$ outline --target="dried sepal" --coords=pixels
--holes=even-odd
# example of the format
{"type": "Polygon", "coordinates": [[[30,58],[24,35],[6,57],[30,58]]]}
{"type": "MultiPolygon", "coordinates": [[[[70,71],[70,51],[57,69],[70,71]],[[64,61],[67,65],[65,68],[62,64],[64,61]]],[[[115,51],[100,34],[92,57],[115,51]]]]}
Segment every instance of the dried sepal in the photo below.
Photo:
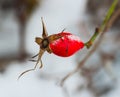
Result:
{"type": "Polygon", "coordinates": [[[41,18],[43,29],[42,37],[45,38],[48,36],[48,35],[45,24],[44,23],[42,16],[41,18]]]}
{"type": "Polygon", "coordinates": [[[48,38],[51,44],[54,40],[55,41],[63,37],[62,35],[56,34],[52,34],[54,35],[50,35],[48,38]]]}
{"type": "Polygon", "coordinates": [[[40,48],[39,54],[35,55],[34,57],[38,56],[38,59],[36,60],[30,60],[32,61],[36,61],[36,64],[33,69],[29,69],[23,72],[19,75],[18,79],[20,79],[22,75],[23,76],[25,73],[35,70],[39,62],[40,62],[40,68],[42,68],[43,64],[41,58],[45,51],[41,49],[40,48]]]}
{"type": "Polygon", "coordinates": [[[39,54],[39,53],[35,55],[30,58],[34,58],[38,56],[39,54]]]}
{"type": "Polygon", "coordinates": [[[38,37],[37,38],[36,36],[35,41],[39,46],[41,44],[42,40],[42,38],[38,37]]]}
{"type": "Polygon", "coordinates": [[[41,69],[43,65],[42,62],[41,58],[45,51],[45,50],[40,49],[38,58],[36,64],[36,65],[40,62],[41,62],[40,67],[41,69]]]}
{"type": "Polygon", "coordinates": [[[47,46],[46,50],[50,55],[52,52],[52,50],[48,47],[47,46]]]}

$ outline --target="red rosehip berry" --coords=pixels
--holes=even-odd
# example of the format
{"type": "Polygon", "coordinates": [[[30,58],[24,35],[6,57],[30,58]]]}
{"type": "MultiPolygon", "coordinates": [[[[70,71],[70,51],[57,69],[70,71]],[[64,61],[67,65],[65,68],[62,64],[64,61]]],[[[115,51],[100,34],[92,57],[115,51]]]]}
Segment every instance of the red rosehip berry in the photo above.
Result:
{"type": "Polygon", "coordinates": [[[63,57],[68,57],[72,55],[78,51],[79,50],[83,48],[84,47],[84,43],[81,41],[79,37],[74,35],[69,32],[60,32],[62,33],[58,33],[57,35],[62,36],[62,37],[56,40],[49,44],[49,47],[53,54],[54,53],[56,55],[63,57]]]}
{"type": "Polygon", "coordinates": [[[21,75],[17,78],[19,78],[24,74],[27,72],[31,71],[36,69],[38,63],[41,62],[40,68],[42,68],[43,64],[42,63],[41,58],[45,51],[47,51],[49,53],[54,53],[56,55],[63,57],[68,57],[72,55],[84,47],[84,43],[81,41],[79,37],[74,35],[69,32],[65,32],[63,31],[57,34],[55,34],[48,36],[47,31],[45,25],[43,21],[43,18],[42,21],[43,29],[42,38],[38,37],[35,38],[35,42],[40,46],[40,49],[38,54],[32,57],[33,58],[38,56],[38,59],[36,60],[32,60],[30,61],[35,61],[36,63],[35,67],[32,69],[27,70],[20,74],[21,75]]]}

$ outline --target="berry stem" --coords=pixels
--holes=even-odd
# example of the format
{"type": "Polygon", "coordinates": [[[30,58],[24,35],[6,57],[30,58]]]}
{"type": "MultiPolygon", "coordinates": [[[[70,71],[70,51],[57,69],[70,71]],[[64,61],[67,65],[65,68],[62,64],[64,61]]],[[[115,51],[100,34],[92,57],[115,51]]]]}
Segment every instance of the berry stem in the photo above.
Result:
{"type": "Polygon", "coordinates": [[[114,0],[114,1],[108,11],[105,18],[102,23],[100,27],[95,29],[95,31],[93,35],[88,42],[84,43],[84,44],[87,48],[88,50],[90,48],[99,34],[100,33],[101,33],[105,30],[106,26],[108,23],[115,9],[118,2],[118,0],[114,0]]]}

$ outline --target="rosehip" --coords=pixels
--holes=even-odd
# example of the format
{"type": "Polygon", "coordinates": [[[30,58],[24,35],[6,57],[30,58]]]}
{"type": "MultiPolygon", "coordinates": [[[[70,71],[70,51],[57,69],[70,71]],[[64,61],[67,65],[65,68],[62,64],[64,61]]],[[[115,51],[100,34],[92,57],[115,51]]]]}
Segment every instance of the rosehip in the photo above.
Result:
{"type": "MultiPolygon", "coordinates": [[[[40,60],[43,53],[46,51],[49,53],[54,53],[56,55],[63,57],[68,57],[72,55],[76,52],[84,47],[84,43],[81,41],[79,37],[74,35],[69,32],[65,32],[63,31],[57,34],[55,34],[48,36],[47,31],[45,25],[43,21],[43,20],[42,18],[43,31],[42,38],[38,37],[37,36],[35,41],[40,47],[40,51],[38,55],[39,55],[38,60],[40,60]]],[[[38,64],[38,61],[37,62],[38,64]]]]}
{"type": "MultiPolygon", "coordinates": [[[[68,32],[64,32],[64,30],[61,32],[57,34],[55,34],[48,36],[47,31],[45,25],[43,21],[43,18],[42,21],[43,29],[42,38],[38,37],[36,37],[35,42],[40,46],[40,50],[38,54],[36,56],[38,55],[38,59],[36,65],[37,65],[40,60],[41,62],[41,58],[45,51],[47,51],[49,53],[54,53],[56,55],[63,57],[68,57],[72,55],[76,52],[84,47],[84,43],[81,41],[79,37],[72,34],[68,32]]],[[[41,69],[42,65],[42,63],[40,67],[41,69]]]]}
{"type": "Polygon", "coordinates": [[[62,32],[57,34],[58,36],[62,36],[62,37],[56,40],[49,44],[49,47],[53,54],[54,53],[56,55],[63,57],[68,57],[72,55],[76,52],[84,47],[84,43],[81,41],[79,37],[72,34],[68,32],[62,32]]]}
{"type": "Polygon", "coordinates": [[[19,78],[24,74],[27,72],[31,71],[36,69],[37,65],[39,62],[40,60],[41,64],[40,67],[41,69],[43,65],[42,64],[41,58],[45,51],[47,51],[49,53],[54,53],[56,55],[63,57],[68,57],[72,55],[76,52],[84,47],[84,43],[81,41],[79,37],[72,34],[68,32],[65,32],[63,31],[57,34],[55,34],[48,36],[46,28],[42,18],[41,17],[43,28],[42,38],[38,37],[35,38],[35,42],[40,46],[40,49],[38,54],[32,57],[33,58],[38,56],[38,59],[36,60],[32,60],[30,61],[35,61],[36,63],[35,67],[32,69],[27,70],[22,73],[21,74],[19,77],[19,78]]]}

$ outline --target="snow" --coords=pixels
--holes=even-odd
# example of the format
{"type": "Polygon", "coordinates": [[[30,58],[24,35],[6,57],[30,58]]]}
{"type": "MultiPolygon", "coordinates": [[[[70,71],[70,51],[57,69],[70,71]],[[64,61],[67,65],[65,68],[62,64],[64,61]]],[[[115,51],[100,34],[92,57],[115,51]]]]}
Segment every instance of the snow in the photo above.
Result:
{"type": "Polygon", "coordinates": [[[82,41],[79,37],[74,35],[69,35],[71,36],[68,36],[70,40],[81,42],[82,41]]]}
{"type": "MultiPolygon", "coordinates": [[[[29,62],[27,61],[22,63],[14,62],[10,63],[10,64],[5,74],[0,74],[0,97],[57,97],[65,97],[61,86],[57,85],[56,83],[68,73],[75,68],[76,64],[76,57],[75,55],[71,57],[65,58],[59,57],[52,54],[45,53],[42,58],[44,66],[41,70],[37,69],[35,71],[29,72],[23,75],[19,81],[17,81],[19,74],[28,69],[30,69],[34,67],[35,63],[29,62]],[[42,72],[48,74],[48,77],[54,76],[53,79],[45,78],[41,77],[42,72]]],[[[43,17],[45,23],[48,31],[49,35],[55,33],[59,32],[66,28],[71,32],[74,34],[75,33],[73,29],[77,21],[78,21],[84,17],[85,5],[87,0],[45,0],[41,1],[43,2],[42,6],[39,6],[30,19],[27,24],[27,28],[26,30],[27,34],[26,43],[26,47],[27,51],[34,54],[38,53],[39,49],[38,45],[34,42],[34,40],[36,36],[41,37],[42,27],[40,18],[43,17]]],[[[78,81],[78,76],[72,76],[72,78],[68,79],[65,84],[66,87],[69,92],[70,97],[93,97],[92,93],[88,90],[84,89],[77,94],[78,93],[73,93],[73,92],[78,84],[85,84],[85,81],[82,76],[80,76],[78,81]]],[[[118,86],[114,91],[110,92],[111,93],[102,97],[118,97],[119,94],[120,96],[120,84],[120,80],[118,80],[118,86]]],[[[14,46],[15,49],[10,51],[16,51],[17,47],[17,41],[14,41],[15,47],[14,46]]],[[[17,27],[13,24],[11,22],[11,26],[14,25],[15,29],[13,32],[17,31],[17,27]]],[[[2,53],[4,48],[1,50],[2,45],[0,48],[0,53],[2,53]]],[[[10,40],[9,36],[5,36],[10,40]]],[[[74,36],[70,38],[74,39],[74,36]]],[[[7,48],[11,49],[11,46],[7,48]]],[[[10,24],[11,21],[8,20],[10,24]]],[[[11,34],[15,35],[18,38],[14,33],[11,34]]],[[[13,20],[14,16],[12,16],[13,20]]],[[[78,38],[75,39],[79,40],[78,38]]],[[[0,42],[1,44],[1,39],[0,42]]]]}

